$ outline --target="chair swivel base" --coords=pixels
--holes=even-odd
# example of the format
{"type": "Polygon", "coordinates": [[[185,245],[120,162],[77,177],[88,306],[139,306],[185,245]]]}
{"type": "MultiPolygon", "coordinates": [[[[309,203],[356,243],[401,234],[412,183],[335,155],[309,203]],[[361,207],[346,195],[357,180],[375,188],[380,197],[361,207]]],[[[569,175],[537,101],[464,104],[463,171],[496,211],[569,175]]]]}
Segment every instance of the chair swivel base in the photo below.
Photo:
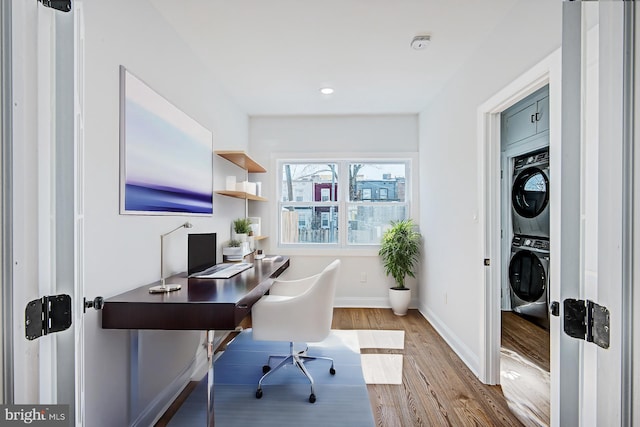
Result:
{"type": "Polygon", "coordinates": [[[273,356],[269,356],[268,364],[272,358],[284,358],[275,368],[271,369],[269,364],[263,366],[262,370],[264,374],[259,381],[255,395],[258,400],[263,396],[262,385],[263,381],[269,376],[285,365],[292,364],[299,368],[301,372],[305,375],[310,382],[311,393],[308,399],[310,403],[315,403],[316,397],[314,390],[314,380],[304,365],[306,361],[318,360],[319,359],[331,361],[331,366],[328,372],[332,375],[335,375],[336,371],[334,367],[334,362],[332,358],[316,356],[318,357],[306,356],[306,350],[302,351],[298,353],[294,353],[293,348],[293,343],[290,343],[291,355],[273,356]]]}

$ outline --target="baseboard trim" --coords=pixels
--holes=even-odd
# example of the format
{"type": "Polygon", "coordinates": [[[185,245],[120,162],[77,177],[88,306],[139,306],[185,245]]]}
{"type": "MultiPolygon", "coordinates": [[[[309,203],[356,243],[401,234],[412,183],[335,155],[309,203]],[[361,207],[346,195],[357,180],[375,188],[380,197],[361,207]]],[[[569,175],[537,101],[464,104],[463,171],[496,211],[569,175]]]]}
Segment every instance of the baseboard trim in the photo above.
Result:
{"type": "MultiPolygon", "coordinates": [[[[389,297],[361,297],[357,298],[347,297],[337,297],[334,301],[334,308],[390,308],[389,297]]],[[[414,309],[418,308],[418,300],[413,298],[412,299],[409,308],[414,309]]]]}
{"type": "Polygon", "coordinates": [[[143,409],[135,420],[131,424],[132,427],[143,427],[154,425],[171,404],[179,395],[191,378],[196,358],[194,357],[190,363],[183,370],[162,392],[158,393],[152,401],[143,409]]]}
{"type": "Polygon", "coordinates": [[[477,377],[479,378],[480,366],[479,357],[468,348],[446,325],[435,313],[426,307],[420,307],[419,311],[450,347],[473,373],[477,377]]]}
{"type": "MultiPolygon", "coordinates": [[[[178,397],[182,391],[190,381],[200,381],[207,372],[208,366],[207,352],[204,345],[200,347],[192,360],[178,376],[142,410],[138,417],[132,422],[131,427],[146,426],[155,425],[178,397]]],[[[215,349],[229,335],[230,331],[223,331],[216,335],[213,343],[215,349]]],[[[206,333],[202,336],[206,341],[206,333]]]]}

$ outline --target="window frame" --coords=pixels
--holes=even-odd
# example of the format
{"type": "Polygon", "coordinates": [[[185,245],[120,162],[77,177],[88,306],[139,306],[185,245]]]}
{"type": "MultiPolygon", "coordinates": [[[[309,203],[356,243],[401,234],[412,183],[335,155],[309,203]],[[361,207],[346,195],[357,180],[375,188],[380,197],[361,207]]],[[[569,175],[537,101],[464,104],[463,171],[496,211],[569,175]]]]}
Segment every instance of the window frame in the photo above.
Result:
{"type": "Polygon", "coordinates": [[[355,255],[377,255],[380,244],[362,243],[348,243],[348,211],[353,206],[405,206],[406,218],[415,218],[414,206],[412,199],[418,196],[416,192],[418,176],[414,167],[417,163],[417,153],[407,153],[397,157],[390,157],[387,153],[374,155],[323,155],[317,156],[311,155],[297,156],[299,155],[273,156],[274,161],[276,201],[274,221],[276,236],[275,246],[279,253],[286,254],[290,251],[297,254],[308,253],[326,254],[332,252],[348,253],[355,255]],[[377,164],[405,164],[405,201],[373,201],[369,200],[349,201],[349,165],[356,163],[377,164]],[[313,207],[328,206],[336,206],[338,210],[338,237],[335,243],[282,243],[282,221],[281,212],[285,206],[297,206],[313,207]],[[337,201],[317,202],[282,201],[284,164],[318,164],[335,164],[338,176],[337,183],[337,201]]]}

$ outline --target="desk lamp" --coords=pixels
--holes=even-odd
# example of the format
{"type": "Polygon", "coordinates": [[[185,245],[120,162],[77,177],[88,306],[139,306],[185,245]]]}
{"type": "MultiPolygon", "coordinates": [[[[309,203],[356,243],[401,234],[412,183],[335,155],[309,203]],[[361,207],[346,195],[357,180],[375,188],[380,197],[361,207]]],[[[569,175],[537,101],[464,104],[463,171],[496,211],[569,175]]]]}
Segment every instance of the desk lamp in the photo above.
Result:
{"type": "Polygon", "coordinates": [[[181,284],[165,284],[164,265],[164,238],[170,234],[182,228],[192,228],[193,226],[190,222],[186,222],[172,230],[160,236],[161,242],[161,284],[153,287],[149,288],[149,293],[165,293],[175,291],[181,289],[181,284]]]}

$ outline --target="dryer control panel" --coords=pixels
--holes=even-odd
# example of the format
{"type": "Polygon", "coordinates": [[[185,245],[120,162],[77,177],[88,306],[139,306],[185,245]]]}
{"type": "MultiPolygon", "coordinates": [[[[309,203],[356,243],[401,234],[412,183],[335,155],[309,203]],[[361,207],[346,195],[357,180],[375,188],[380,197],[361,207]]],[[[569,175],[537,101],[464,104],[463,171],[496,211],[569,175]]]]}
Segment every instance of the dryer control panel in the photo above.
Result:
{"type": "Polygon", "coordinates": [[[514,172],[518,173],[517,172],[522,169],[529,167],[538,166],[548,166],[549,162],[549,153],[548,149],[544,149],[544,151],[539,152],[530,154],[516,158],[514,162],[514,172]]]}
{"type": "Polygon", "coordinates": [[[521,247],[534,249],[548,252],[550,249],[550,245],[548,240],[520,235],[513,236],[512,247],[521,247]]]}

